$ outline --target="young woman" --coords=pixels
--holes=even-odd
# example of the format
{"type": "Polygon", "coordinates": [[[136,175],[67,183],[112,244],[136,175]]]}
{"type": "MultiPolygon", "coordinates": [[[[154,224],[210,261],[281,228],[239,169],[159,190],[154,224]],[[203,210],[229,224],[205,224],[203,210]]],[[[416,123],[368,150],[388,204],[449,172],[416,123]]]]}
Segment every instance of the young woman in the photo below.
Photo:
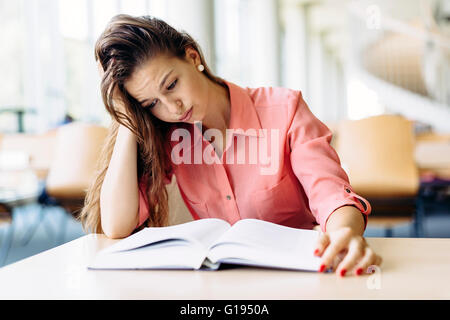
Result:
{"type": "Polygon", "coordinates": [[[126,237],[142,226],[166,226],[168,221],[168,198],[165,186],[175,174],[182,197],[194,219],[217,217],[233,223],[244,218],[257,218],[295,228],[312,228],[318,224],[322,231],[316,250],[311,253],[321,257],[322,263],[319,272],[333,267],[339,275],[364,273],[370,265],[381,264],[381,258],[373,252],[362,237],[370,209],[370,203],[353,192],[347,176],[340,166],[338,156],[329,144],[332,136],[328,128],[310,112],[300,92],[282,88],[243,88],[213,75],[206,64],[198,45],[188,34],[179,32],[157,18],[117,15],[110,23],[96,44],[95,54],[102,75],[101,90],[105,106],[113,120],[108,140],[103,151],[98,174],[86,197],[86,203],[80,216],[85,228],[115,238],[126,237]]]}

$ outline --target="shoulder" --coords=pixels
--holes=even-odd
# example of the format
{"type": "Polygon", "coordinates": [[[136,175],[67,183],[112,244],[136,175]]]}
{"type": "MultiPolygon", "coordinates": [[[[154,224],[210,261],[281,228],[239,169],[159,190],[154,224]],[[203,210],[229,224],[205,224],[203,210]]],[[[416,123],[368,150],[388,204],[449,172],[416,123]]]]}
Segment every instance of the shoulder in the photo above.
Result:
{"type": "Polygon", "coordinates": [[[293,108],[295,109],[298,104],[299,98],[300,100],[302,96],[301,91],[296,90],[288,88],[278,87],[261,87],[257,88],[246,88],[249,95],[253,102],[256,107],[282,107],[293,108]]]}
{"type": "Polygon", "coordinates": [[[250,97],[254,104],[254,105],[259,115],[269,110],[272,115],[276,108],[276,112],[284,115],[286,121],[291,122],[297,112],[301,112],[301,110],[305,105],[301,91],[282,87],[261,87],[259,88],[247,88],[250,97]]]}

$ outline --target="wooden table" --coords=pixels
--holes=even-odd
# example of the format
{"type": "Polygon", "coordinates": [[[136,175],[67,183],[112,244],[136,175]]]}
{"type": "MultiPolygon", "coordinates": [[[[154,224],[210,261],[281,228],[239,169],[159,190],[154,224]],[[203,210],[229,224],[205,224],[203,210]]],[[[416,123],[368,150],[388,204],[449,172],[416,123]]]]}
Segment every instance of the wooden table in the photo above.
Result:
{"type": "Polygon", "coordinates": [[[238,268],[215,271],[158,271],[154,270],[128,271],[87,270],[86,266],[98,250],[106,247],[116,242],[103,236],[91,234],[0,269],[0,299],[168,299],[172,300],[223,299],[279,300],[302,299],[450,299],[450,239],[378,238],[366,238],[371,246],[382,255],[384,261],[382,267],[373,274],[364,276],[339,278],[334,274],[326,274],[251,268],[238,268]]]}

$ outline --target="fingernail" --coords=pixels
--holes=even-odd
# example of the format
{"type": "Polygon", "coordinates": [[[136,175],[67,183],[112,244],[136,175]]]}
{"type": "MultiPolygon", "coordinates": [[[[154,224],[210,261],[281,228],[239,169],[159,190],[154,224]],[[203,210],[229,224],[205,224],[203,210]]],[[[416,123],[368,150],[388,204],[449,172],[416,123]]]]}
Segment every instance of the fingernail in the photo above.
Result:
{"type": "Polygon", "coordinates": [[[356,271],[356,273],[358,276],[362,274],[363,270],[362,268],[358,268],[356,271]]]}
{"type": "Polygon", "coordinates": [[[319,269],[319,272],[323,272],[325,270],[326,266],[323,264],[322,264],[319,269]]]}
{"type": "Polygon", "coordinates": [[[343,277],[344,277],[347,271],[346,269],[342,269],[340,272],[340,276],[343,277]]]}
{"type": "Polygon", "coordinates": [[[319,249],[317,249],[314,251],[314,255],[317,256],[318,256],[319,252],[319,249]]]}

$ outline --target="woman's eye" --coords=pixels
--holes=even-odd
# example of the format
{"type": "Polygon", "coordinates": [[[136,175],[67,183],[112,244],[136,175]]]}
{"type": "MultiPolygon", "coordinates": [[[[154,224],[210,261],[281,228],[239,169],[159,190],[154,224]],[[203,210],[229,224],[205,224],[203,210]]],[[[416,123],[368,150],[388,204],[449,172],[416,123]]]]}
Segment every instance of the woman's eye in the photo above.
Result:
{"type": "MultiPolygon", "coordinates": [[[[174,89],[178,81],[179,80],[174,80],[176,81],[173,81],[167,89],[168,91],[169,89],[169,91],[174,89]]],[[[150,105],[144,106],[143,107],[151,109],[151,108],[155,107],[158,101],[156,98],[150,105]]]]}
{"type": "Polygon", "coordinates": [[[169,87],[166,89],[170,90],[174,89],[176,85],[178,80],[175,80],[175,81],[171,83],[169,87]]]}
{"type": "Polygon", "coordinates": [[[151,104],[147,106],[147,108],[151,108],[150,109],[154,107],[156,105],[157,101],[158,100],[154,100],[151,104]]]}

